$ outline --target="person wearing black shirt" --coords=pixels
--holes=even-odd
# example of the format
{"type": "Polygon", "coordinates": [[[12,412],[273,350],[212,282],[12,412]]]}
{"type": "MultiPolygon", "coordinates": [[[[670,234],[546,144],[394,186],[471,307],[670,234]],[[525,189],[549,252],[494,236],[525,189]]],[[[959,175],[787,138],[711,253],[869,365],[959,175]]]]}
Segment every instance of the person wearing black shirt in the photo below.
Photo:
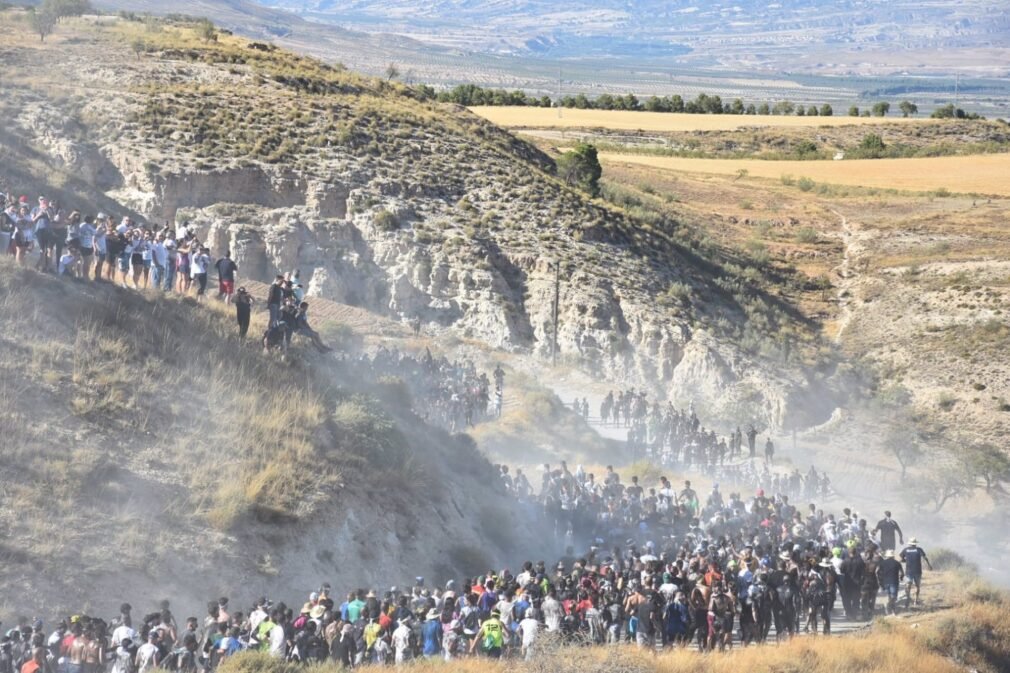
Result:
{"type": "Polygon", "coordinates": [[[244,287],[238,289],[234,302],[236,307],[236,313],[240,337],[245,338],[250,324],[252,299],[244,287]]]}
{"type": "Polygon", "coordinates": [[[906,610],[911,602],[911,588],[914,583],[915,589],[914,605],[918,605],[922,578],[922,566],[923,560],[931,571],[932,567],[924,550],[918,546],[918,540],[914,537],[909,540],[909,546],[902,550],[900,558],[905,564],[905,573],[906,579],[905,596],[906,610]]]}
{"type": "Polygon", "coordinates": [[[281,305],[284,295],[283,285],[284,281],[283,275],[277,275],[274,281],[269,288],[267,302],[269,313],[269,327],[273,327],[276,322],[280,319],[281,305]]]}
{"type": "Polygon", "coordinates": [[[904,575],[900,562],[895,559],[895,555],[893,550],[887,550],[884,554],[882,559],[877,567],[876,573],[881,586],[885,589],[888,597],[886,608],[886,614],[894,614],[896,610],[896,603],[898,592],[898,588],[904,575]]]}
{"type": "Polygon", "coordinates": [[[234,291],[235,277],[238,267],[234,261],[230,258],[230,251],[227,251],[223,257],[218,260],[215,265],[218,272],[219,282],[219,294],[218,299],[224,299],[225,303],[231,303],[234,291]]]}
{"type": "Polygon", "coordinates": [[[879,532],[880,540],[879,547],[882,552],[889,550],[896,550],[895,535],[897,535],[899,543],[903,544],[903,534],[900,527],[897,522],[892,519],[890,510],[884,512],[885,517],[878,522],[870,535],[874,535],[879,532]]]}

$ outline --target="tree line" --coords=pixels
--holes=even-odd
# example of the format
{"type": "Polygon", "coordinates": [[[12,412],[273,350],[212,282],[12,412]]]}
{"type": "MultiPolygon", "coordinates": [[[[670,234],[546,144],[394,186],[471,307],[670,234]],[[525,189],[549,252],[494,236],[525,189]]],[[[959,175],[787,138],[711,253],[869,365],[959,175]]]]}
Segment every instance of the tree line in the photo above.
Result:
{"type": "MultiPolygon", "coordinates": [[[[591,98],[584,94],[566,95],[556,100],[547,95],[532,96],[520,90],[510,91],[503,89],[484,88],[473,84],[465,84],[437,93],[430,87],[423,87],[426,97],[464,106],[497,106],[558,107],[574,109],[642,111],[653,112],[698,114],[833,116],[831,104],[805,105],[786,100],[773,103],[745,103],[740,97],[725,102],[720,96],[701,93],[689,100],[679,95],[651,96],[643,101],[633,94],[616,95],[604,94],[591,98]]],[[[864,109],[854,105],[847,110],[850,117],[887,117],[891,110],[891,102],[879,101],[864,109]]],[[[979,115],[965,112],[951,104],[937,108],[930,116],[934,118],[980,119],[979,115]]],[[[897,108],[903,118],[918,115],[918,107],[913,101],[905,100],[898,103],[897,108]]]]}

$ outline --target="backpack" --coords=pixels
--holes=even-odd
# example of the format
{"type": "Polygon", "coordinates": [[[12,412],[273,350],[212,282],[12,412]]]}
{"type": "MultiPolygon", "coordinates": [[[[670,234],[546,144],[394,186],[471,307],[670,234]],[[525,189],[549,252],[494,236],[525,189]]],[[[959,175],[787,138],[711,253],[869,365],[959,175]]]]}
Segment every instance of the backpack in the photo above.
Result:
{"type": "Polygon", "coordinates": [[[808,585],[808,599],[813,606],[821,606],[825,604],[827,596],[826,585],[823,579],[818,575],[813,575],[810,579],[808,585]]]}
{"type": "Polygon", "coordinates": [[[463,625],[466,630],[476,632],[479,628],[479,613],[477,609],[473,608],[463,617],[463,625]]]}
{"type": "Polygon", "coordinates": [[[499,649],[503,647],[504,641],[503,630],[501,622],[495,619],[492,619],[485,622],[483,626],[485,634],[483,644],[485,650],[499,649]]]}

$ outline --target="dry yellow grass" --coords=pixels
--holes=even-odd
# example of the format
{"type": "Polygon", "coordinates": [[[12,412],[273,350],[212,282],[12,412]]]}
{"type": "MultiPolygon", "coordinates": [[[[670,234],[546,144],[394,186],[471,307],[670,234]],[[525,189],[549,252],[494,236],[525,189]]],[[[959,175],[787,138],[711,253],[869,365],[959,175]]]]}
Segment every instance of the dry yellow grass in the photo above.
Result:
{"type": "Polygon", "coordinates": [[[823,183],[920,192],[947,189],[953,192],[1003,195],[1010,196],[1010,154],[924,158],[833,161],[784,161],[701,159],[608,153],[601,153],[600,158],[603,163],[622,163],[642,165],[664,170],[725,175],[735,175],[744,169],[750,177],[779,179],[782,175],[790,175],[795,178],[806,177],[819,183],[823,183]]]}
{"type": "Polygon", "coordinates": [[[821,126],[867,125],[898,122],[928,124],[931,120],[894,117],[882,118],[871,118],[840,116],[824,117],[756,115],[712,115],[569,109],[562,109],[560,116],[557,109],[512,106],[508,107],[481,106],[470,108],[474,113],[500,126],[511,128],[572,128],[599,127],[616,130],[637,130],[657,132],[670,132],[704,130],[713,131],[734,130],[747,127],[800,127],[815,128],[821,126]]]}

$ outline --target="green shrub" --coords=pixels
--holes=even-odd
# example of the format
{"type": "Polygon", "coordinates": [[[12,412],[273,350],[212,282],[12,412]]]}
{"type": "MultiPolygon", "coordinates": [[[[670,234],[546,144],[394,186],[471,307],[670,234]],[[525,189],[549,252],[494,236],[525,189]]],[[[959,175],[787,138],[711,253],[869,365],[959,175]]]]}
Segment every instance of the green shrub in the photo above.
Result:
{"type": "Polygon", "coordinates": [[[381,209],[374,215],[374,224],[382,231],[391,232],[399,229],[399,222],[395,215],[391,212],[385,209],[381,209]]]}
{"type": "Polygon", "coordinates": [[[804,227],[796,232],[796,240],[801,243],[808,244],[816,243],[819,238],[818,232],[811,227],[804,227]]]}
{"type": "Polygon", "coordinates": [[[801,177],[796,184],[798,188],[802,191],[807,192],[811,191],[817,184],[811,179],[806,177],[801,177]]]}

